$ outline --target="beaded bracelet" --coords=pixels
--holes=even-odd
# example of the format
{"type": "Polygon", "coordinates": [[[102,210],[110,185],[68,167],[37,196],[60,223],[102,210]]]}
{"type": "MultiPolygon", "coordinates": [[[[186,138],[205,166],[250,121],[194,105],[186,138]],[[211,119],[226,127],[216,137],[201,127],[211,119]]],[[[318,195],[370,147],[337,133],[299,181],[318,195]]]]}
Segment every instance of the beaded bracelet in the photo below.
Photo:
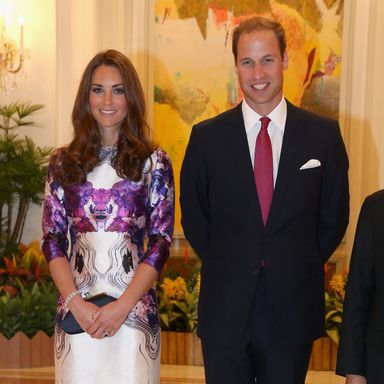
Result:
{"type": "Polygon", "coordinates": [[[74,290],[76,291],[71,292],[67,297],[64,302],[64,306],[67,307],[72,299],[76,296],[82,293],[78,290],[74,290]]]}

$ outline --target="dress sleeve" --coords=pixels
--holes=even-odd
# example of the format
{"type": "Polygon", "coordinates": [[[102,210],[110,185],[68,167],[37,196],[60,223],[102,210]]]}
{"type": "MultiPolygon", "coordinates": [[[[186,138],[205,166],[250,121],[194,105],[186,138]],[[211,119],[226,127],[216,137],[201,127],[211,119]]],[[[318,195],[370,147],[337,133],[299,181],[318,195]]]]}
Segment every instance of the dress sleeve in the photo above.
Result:
{"type": "Polygon", "coordinates": [[[148,243],[147,250],[142,260],[146,264],[150,265],[160,272],[169,256],[169,251],[172,239],[174,223],[174,181],[172,168],[170,160],[166,153],[161,150],[157,150],[152,170],[152,175],[148,195],[148,210],[147,229],[148,243]]]}
{"type": "Polygon", "coordinates": [[[48,263],[53,259],[59,257],[67,257],[68,245],[68,239],[67,235],[68,231],[68,221],[64,204],[64,189],[53,179],[53,174],[52,159],[47,176],[44,197],[43,214],[42,221],[43,237],[42,250],[48,263]]]}

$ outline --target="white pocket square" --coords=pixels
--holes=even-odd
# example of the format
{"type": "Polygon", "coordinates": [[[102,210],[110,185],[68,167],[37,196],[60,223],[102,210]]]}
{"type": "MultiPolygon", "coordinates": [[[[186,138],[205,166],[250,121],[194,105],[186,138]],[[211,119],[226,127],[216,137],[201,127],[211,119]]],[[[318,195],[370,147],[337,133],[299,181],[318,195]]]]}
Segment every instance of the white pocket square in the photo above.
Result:
{"type": "Polygon", "coordinates": [[[312,168],[319,167],[321,166],[321,162],[319,160],[315,159],[311,159],[300,167],[300,170],[303,170],[312,168]]]}

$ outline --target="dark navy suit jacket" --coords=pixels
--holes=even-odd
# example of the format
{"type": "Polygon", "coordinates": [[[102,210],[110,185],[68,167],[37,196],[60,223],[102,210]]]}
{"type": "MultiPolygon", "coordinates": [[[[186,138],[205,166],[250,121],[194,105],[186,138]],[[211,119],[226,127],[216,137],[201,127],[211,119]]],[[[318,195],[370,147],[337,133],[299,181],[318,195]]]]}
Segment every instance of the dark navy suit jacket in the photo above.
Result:
{"type": "Polygon", "coordinates": [[[181,170],[181,194],[182,224],[186,238],[202,260],[198,332],[200,337],[210,337],[216,339],[218,343],[235,344],[242,338],[249,322],[259,269],[263,259],[268,276],[267,285],[269,313],[281,335],[295,343],[312,340],[322,335],[324,328],[324,264],[335,250],[344,235],[349,215],[348,161],[338,122],[303,110],[288,103],[287,117],[273,199],[267,223],[263,224],[254,178],[242,113],[241,104],[211,119],[201,122],[193,127],[181,170]],[[321,162],[321,167],[300,170],[300,166],[315,158],[321,162]]]}

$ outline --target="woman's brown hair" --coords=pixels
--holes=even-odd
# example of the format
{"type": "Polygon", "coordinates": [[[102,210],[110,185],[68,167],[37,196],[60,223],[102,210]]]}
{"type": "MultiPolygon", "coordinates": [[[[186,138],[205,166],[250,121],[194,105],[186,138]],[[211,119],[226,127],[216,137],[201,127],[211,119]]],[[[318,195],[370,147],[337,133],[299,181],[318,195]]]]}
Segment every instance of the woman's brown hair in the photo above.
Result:
{"type": "Polygon", "coordinates": [[[120,71],[126,98],[128,111],[126,119],[121,124],[117,145],[117,152],[112,161],[113,166],[120,177],[137,181],[141,179],[144,163],[153,151],[154,146],[149,137],[149,129],[145,117],[145,104],[143,91],[135,68],[126,56],[115,50],[108,50],[99,53],[89,62],[82,76],[72,112],[72,122],[74,130],[74,137],[68,146],[61,148],[53,159],[54,176],[61,185],[80,184],[86,182],[86,176],[99,162],[99,155],[101,144],[101,134],[96,121],[90,112],[89,99],[92,75],[95,69],[101,65],[114,66],[120,71]]]}

